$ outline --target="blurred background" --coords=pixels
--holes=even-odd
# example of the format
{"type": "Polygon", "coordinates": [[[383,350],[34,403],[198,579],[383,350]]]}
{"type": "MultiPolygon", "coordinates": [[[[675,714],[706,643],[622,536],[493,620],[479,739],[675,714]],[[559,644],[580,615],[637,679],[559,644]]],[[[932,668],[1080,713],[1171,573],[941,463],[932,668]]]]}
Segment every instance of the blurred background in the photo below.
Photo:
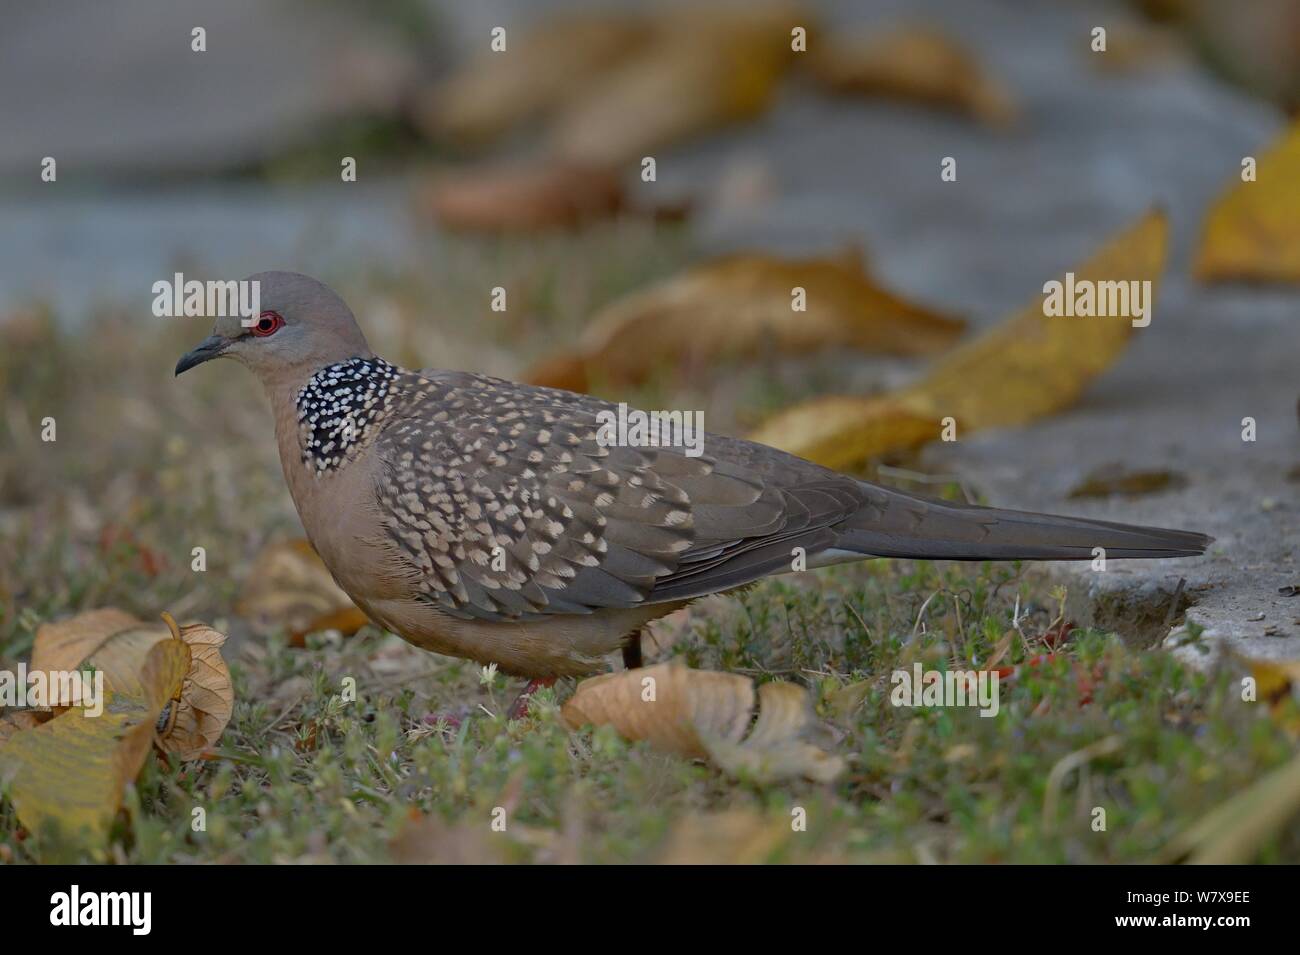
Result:
{"type": "Polygon", "coordinates": [[[691,235],[696,242],[806,248],[870,241],[872,258],[896,285],[973,312],[1000,308],[1021,294],[1014,281],[1054,266],[1105,227],[1158,199],[1181,212],[1222,182],[1219,160],[1266,140],[1300,95],[1300,10],[1286,0],[1227,5],[1205,0],[1037,3],[1003,0],[732,5],[748,12],[721,26],[712,59],[682,48],[704,32],[707,4],[385,0],[375,3],[234,0],[230,3],[62,0],[7,8],[0,57],[5,135],[0,145],[4,221],[0,305],[46,300],[62,308],[141,295],[142,280],[185,264],[221,275],[246,274],[272,262],[316,271],[430,269],[432,259],[456,254],[418,188],[437,167],[491,157],[560,155],[609,163],[629,187],[636,181],[638,151],[653,149],[660,160],[658,182],[635,197],[642,206],[692,202],[691,235]],[[880,85],[873,96],[832,96],[834,63],[816,64],[830,43],[920,26],[943,31],[1004,89],[1019,122],[998,132],[998,122],[954,122],[970,90],[938,91],[933,114],[880,85]],[[768,19],[826,31],[810,56],[767,65],[742,33],[768,19]],[[661,119],[637,141],[628,112],[599,113],[621,68],[627,104],[639,93],[666,113],[691,111],[693,98],[719,100],[711,115],[661,119]],[[508,27],[510,40],[531,57],[495,89],[464,74],[488,69],[491,28],[508,27]],[[959,154],[965,187],[936,189],[930,156],[959,154]],[[58,159],[59,188],[46,188],[37,174],[42,156],[58,159]],[[1090,52],[1089,30],[1109,26],[1108,56],[1090,52]],[[357,182],[340,189],[339,160],[358,159],[357,182]],[[642,93],[627,79],[628,65],[651,67],[642,93]],[[730,55],[748,62],[748,71],[709,69],[730,55]],[[190,49],[194,27],[206,29],[206,53],[190,49]]]}

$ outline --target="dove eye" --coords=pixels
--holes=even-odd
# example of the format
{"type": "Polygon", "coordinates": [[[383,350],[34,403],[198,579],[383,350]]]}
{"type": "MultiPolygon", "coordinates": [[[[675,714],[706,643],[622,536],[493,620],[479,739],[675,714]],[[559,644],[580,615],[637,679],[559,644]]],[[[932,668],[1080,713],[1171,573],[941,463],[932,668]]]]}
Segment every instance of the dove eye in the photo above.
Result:
{"type": "Polygon", "coordinates": [[[273,334],[285,325],[285,321],[279,313],[272,311],[263,311],[254,325],[249,329],[255,337],[265,337],[273,334]]]}

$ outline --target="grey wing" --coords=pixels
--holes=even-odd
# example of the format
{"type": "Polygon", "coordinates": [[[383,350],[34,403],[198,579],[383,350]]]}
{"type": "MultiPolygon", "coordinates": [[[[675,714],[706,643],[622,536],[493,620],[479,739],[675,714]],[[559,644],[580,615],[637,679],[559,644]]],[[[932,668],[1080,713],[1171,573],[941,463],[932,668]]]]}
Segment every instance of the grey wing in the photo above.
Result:
{"type": "Polygon", "coordinates": [[[590,397],[460,373],[421,373],[405,392],[412,397],[386,425],[377,448],[382,467],[376,491],[387,535],[409,564],[424,599],[457,616],[501,620],[684,600],[744,584],[790,566],[795,546],[811,555],[835,543],[833,526],[862,508],[863,485],[794,457],[735,439],[707,436],[704,456],[689,457],[679,449],[607,446],[598,441],[599,413],[614,406],[590,397]]]}

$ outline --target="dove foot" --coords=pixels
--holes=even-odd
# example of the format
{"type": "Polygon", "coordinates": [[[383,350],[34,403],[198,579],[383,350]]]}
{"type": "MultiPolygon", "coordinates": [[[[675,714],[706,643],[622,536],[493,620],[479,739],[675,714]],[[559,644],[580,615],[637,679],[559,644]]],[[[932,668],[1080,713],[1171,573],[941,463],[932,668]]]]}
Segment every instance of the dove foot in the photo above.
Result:
{"type": "Polygon", "coordinates": [[[516,698],[509,708],[507,716],[509,720],[518,720],[524,718],[527,714],[532,695],[541,688],[553,686],[557,678],[551,678],[531,680],[516,698]]]}

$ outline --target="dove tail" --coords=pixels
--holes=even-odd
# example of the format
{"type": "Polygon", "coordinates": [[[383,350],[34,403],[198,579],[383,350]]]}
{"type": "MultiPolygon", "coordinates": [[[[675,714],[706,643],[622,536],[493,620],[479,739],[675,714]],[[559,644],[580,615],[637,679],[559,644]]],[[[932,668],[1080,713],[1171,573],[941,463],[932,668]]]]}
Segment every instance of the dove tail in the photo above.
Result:
{"type": "Polygon", "coordinates": [[[869,505],[836,528],[840,536],[835,546],[867,555],[960,560],[1090,560],[1096,556],[1094,548],[1103,548],[1106,558],[1163,558],[1201,555],[1213,539],[1203,533],[936,501],[892,491],[886,508],[869,505]]]}

